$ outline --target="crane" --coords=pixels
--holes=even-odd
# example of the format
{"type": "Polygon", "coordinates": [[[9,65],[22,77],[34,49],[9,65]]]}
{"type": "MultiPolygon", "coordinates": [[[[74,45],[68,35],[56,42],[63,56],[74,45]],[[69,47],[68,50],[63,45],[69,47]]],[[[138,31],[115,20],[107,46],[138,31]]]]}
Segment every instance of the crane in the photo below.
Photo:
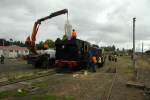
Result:
{"type": "Polygon", "coordinates": [[[34,24],[31,37],[29,35],[27,38],[25,43],[29,46],[30,49],[33,54],[37,54],[35,46],[36,37],[39,27],[41,23],[42,22],[46,20],[47,20],[60,15],[65,14],[67,13],[67,17],[68,17],[68,10],[66,9],[62,9],[64,10],[60,10],[52,13],[48,16],[38,19],[34,24]]]}

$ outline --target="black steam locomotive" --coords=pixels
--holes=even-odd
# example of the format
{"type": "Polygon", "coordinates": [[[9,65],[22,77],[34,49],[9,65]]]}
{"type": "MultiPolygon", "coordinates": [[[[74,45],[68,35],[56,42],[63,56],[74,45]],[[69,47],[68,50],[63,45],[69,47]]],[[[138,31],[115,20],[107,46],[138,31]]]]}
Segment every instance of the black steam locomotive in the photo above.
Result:
{"type": "Polygon", "coordinates": [[[89,42],[78,39],[73,39],[67,40],[69,39],[63,40],[57,39],[55,42],[56,51],[55,58],[55,65],[60,67],[67,66],[72,69],[82,67],[86,67],[87,65],[87,63],[86,62],[90,60],[92,55],[95,55],[96,56],[97,64],[100,68],[101,65],[102,67],[105,61],[104,58],[102,54],[102,50],[96,45],[91,45],[89,42]]]}

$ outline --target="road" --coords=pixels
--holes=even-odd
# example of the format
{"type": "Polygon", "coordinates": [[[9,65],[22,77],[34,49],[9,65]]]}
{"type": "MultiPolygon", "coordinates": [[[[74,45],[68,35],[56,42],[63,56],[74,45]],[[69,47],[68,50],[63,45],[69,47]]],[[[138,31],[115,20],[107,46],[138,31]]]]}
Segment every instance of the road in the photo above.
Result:
{"type": "Polygon", "coordinates": [[[6,59],[4,64],[0,64],[0,74],[4,73],[8,73],[16,71],[21,71],[32,70],[35,68],[33,66],[26,63],[26,61],[19,59],[6,59]]]}

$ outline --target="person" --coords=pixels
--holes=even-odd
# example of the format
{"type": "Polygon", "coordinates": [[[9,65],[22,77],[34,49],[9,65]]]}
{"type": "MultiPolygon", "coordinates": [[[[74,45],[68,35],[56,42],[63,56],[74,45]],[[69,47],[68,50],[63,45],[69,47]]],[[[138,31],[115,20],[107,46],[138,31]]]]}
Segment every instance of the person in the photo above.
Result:
{"type": "Polygon", "coordinates": [[[4,59],[5,59],[3,55],[1,55],[1,64],[4,64],[4,59]]]}
{"type": "Polygon", "coordinates": [[[1,61],[1,56],[3,55],[0,55],[0,63],[1,61]]]}
{"type": "Polygon", "coordinates": [[[98,57],[97,61],[98,63],[98,67],[99,69],[102,65],[102,57],[98,57]]]}
{"type": "Polygon", "coordinates": [[[96,62],[97,64],[96,56],[94,54],[91,59],[91,65],[93,72],[96,72],[96,62]]]}
{"type": "Polygon", "coordinates": [[[110,58],[112,58],[110,54],[109,53],[108,60],[111,61],[112,59],[110,58]]]}
{"type": "Polygon", "coordinates": [[[117,55],[114,55],[115,62],[117,62],[117,55]]]}
{"type": "Polygon", "coordinates": [[[48,49],[49,48],[48,41],[45,41],[44,46],[43,44],[44,49],[48,49]]]}
{"type": "Polygon", "coordinates": [[[71,35],[71,38],[74,39],[76,39],[77,35],[77,34],[73,28],[71,35]]]}
{"type": "Polygon", "coordinates": [[[99,58],[101,58],[101,66],[102,68],[105,62],[105,56],[103,55],[99,58]]]}

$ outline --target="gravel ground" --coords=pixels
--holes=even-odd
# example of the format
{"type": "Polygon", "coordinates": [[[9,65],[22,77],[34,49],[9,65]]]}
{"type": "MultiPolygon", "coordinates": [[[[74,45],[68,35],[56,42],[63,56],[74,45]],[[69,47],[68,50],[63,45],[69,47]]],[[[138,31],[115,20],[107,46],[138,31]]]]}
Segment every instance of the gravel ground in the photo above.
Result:
{"type": "Polygon", "coordinates": [[[32,70],[35,68],[33,66],[26,63],[26,61],[19,59],[5,59],[5,64],[0,64],[0,73],[8,73],[16,71],[23,71],[21,70],[25,71],[28,70],[32,70]]]}
{"type": "Polygon", "coordinates": [[[12,80],[21,78],[25,77],[36,76],[36,75],[41,73],[41,74],[52,70],[54,69],[46,69],[42,68],[40,69],[36,69],[30,64],[26,64],[28,63],[24,60],[20,59],[6,59],[5,62],[5,64],[0,64],[0,82],[12,81],[12,80]]]}
{"type": "MultiPolygon", "coordinates": [[[[108,93],[110,89],[112,82],[114,78],[115,74],[110,71],[107,70],[116,68],[117,69],[116,78],[114,82],[114,84],[111,91],[109,100],[150,100],[144,95],[144,91],[134,88],[130,88],[126,87],[126,83],[127,81],[132,79],[133,73],[133,71],[131,67],[132,63],[129,58],[130,57],[120,57],[117,63],[113,62],[107,62],[103,68],[97,69],[99,70],[95,73],[88,72],[87,76],[82,73],[62,74],[56,74],[46,77],[40,78],[35,80],[19,83],[18,83],[14,86],[13,84],[12,86],[14,90],[20,89],[24,89],[28,90],[30,95],[27,95],[20,98],[25,100],[27,99],[32,95],[47,95],[66,96],[70,96],[74,98],[76,100],[107,100],[108,93]]],[[[2,87],[6,90],[7,89],[9,90],[11,86],[2,87]]],[[[149,83],[150,81],[144,77],[143,81],[147,80],[149,83]]],[[[145,73],[147,73],[150,71],[146,70],[149,71],[145,73]]]]}

